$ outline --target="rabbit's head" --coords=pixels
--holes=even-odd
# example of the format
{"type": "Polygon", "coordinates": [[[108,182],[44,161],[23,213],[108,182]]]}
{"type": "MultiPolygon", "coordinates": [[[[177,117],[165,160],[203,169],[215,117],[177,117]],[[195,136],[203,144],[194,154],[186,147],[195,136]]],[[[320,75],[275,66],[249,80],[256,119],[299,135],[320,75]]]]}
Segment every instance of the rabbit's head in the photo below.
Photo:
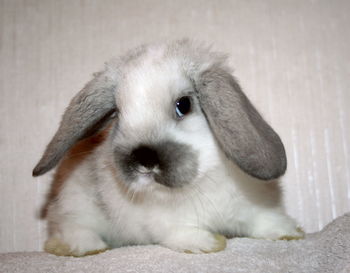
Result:
{"type": "Polygon", "coordinates": [[[95,74],[93,79],[73,98],[64,115],[60,127],[48,146],[42,158],[33,171],[33,176],[41,175],[54,167],[71,147],[78,141],[88,137],[110,125],[108,141],[108,156],[113,158],[113,165],[121,179],[127,184],[146,185],[153,183],[171,187],[179,187],[199,179],[222,163],[222,154],[248,174],[262,180],[272,180],[282,175],[286,168],[286,158],[283,145],[279,137],[258,113],[244,94],[225,63],[225,56],[211,51],[206,47],[184,40],[162,45],[141,46],[123,57],[107,63],[104,71],[95,74]]]}

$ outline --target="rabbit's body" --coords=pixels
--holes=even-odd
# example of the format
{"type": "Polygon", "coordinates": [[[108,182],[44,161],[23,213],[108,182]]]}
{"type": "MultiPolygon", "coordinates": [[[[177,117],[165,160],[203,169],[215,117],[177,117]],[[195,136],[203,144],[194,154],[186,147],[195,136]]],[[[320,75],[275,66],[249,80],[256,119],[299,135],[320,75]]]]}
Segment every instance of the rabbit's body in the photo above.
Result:
{"type": "Polygon", "coordinates": [[[302,233],[296,229],[296,224],[283,211],[280,188],[277,181],[263,182],[259,179],[273,180],[284,172],[286,165],[284,150],[279,138],[263,120],[240,90],[238,85],[228,73],[222,57],[201,47],[195,47],[186,40],[169,45],[142,47],[123,58],[109,62],[105,71],[98,74],[73,100],[64,117],[60,129],[33,173],[40,174],[56,164],[60,157],[78,140],[91,135],[108,124],[106,139],[74,168],[64,182],[56,198],[50,205],[48,211],[50,238],[46,244],[46,250],[59,255],[84,255],[112,247],[133,244],[160,244],[179,251],[188,251],[196,253],[217,251],[226,247],[223,235],[275,239],[286,237],[301,237],[302,233]]]}
{"type": "Polygon", "coordinates": [[[264,183],[243,173],[217,149],[222,161],[217,161],[217,165],[196,183],[185,188],[179,188],[170,190],[164,186],[158,185],[154,188],[135,189],[131,190],[126,188],[122,181],[118,181],[113,169],[113,158],[100,157],[104,149],[109,149],[107,143],[102,144],[93,154],[87,157],[79,167],[64,184],[59,196],[49,207],[48,218],[50,225],[50,239],[46,245],[47,250],[57,254],[81,256],[92,251],[134,244],[161,244],[178,251],[189,251],[196,253],[220,250],[224,247],[223,241],[214,234],[222,234],[229,237],[242,236],[257,238],[278,239],[284,236],[299,237],[303,234],[296,229],[295,222],[284,214],[281,202],[281,193],[277,181],[264,183]],[[69,242],[70,246],[62,249],[62,242],[69,242]]]}

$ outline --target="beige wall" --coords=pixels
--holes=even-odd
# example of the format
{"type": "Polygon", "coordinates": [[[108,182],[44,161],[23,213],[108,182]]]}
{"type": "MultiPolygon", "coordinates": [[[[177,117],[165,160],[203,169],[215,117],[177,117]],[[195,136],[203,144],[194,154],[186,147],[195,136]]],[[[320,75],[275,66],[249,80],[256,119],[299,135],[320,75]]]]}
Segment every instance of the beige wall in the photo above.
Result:
{"type": "Polygon", "coordinates": [[[102,67],[104,61],[140,43],[162,40],[166,38],[191,37],[213,43],[215,48],[231,54],[231,62],[245,91],[260,111],[280,134],[286,146],[289,162],[288,172],[282,180],[285,189],[287,210],[305,227],[307,232],[317,231],[332,219],[350,210],[350,35],[350,1],[284,1],[280,0],[258,1],[201,1],[197,0],[133,1],[129,0],[117,1],[27,1],[0,0],[0,251],[40,250],[45,236],[45,223],[38,219],[38,212],[50,183],[50,174],[36,179],[31,177],[31,170],[57,127],[61,114],[70,99],[96,71],[102,67]]]}

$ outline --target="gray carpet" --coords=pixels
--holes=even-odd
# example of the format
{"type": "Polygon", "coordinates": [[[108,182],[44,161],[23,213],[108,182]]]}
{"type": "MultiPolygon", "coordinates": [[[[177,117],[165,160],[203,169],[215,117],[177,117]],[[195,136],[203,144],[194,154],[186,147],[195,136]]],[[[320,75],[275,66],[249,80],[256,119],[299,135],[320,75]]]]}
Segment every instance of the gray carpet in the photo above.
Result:
{"type": "Polygon", "coordinates": [[[59,257],[41,252],[29,252],[0,254],[0,272],[31,272],[35,273],[52,272],[62,273],[67,272],[101,272],[105,273],[112,272],[173,272],[180,273],[185,272],[218,273],[233,272],[265,272],[277,273],[285,272],[326,273],[330,272],[339,273],[350,272],[350,212],[328,224],[322,231],[311,234],[307,234],[304,240],[292,241],[271,241],[242,238],[229,239],[227,247],[223,252],[211,254],[184,254],[175,252],[159,246],[143,246],[125,247],[108,251],[98,255],[81,258],[65,257],[59,257]]]}

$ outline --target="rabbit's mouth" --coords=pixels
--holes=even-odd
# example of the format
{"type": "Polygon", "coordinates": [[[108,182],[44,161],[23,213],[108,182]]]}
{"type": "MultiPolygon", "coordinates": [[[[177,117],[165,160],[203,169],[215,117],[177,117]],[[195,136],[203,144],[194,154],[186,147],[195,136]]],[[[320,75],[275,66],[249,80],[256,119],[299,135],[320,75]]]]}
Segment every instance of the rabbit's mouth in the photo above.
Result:
{"type": "Polygon", "coordinates": [[[150,169],[143,166],[139,166],[135,168],[135,171],[139,173],[144,175],[148,175],[150,176],[156,174],[160,174],[160,170],[159,166],[157,166],[150,168],[150,169]]]}
{"type": "Polygon", "coordinates": [[[120,168],[127,183],[138,183],[141,181],[147,181],[146,185],[153,182],[172,188],[181,187],[191,182],[197,176],[198,162],[198,157],[196,152],[188,145],[172,141],[162,141],[164,142],[149,144],[141,144],[133,148],[125,149],[121,150],[120,148],[115,150],[115,158],[116,163],[120,168]]]}

